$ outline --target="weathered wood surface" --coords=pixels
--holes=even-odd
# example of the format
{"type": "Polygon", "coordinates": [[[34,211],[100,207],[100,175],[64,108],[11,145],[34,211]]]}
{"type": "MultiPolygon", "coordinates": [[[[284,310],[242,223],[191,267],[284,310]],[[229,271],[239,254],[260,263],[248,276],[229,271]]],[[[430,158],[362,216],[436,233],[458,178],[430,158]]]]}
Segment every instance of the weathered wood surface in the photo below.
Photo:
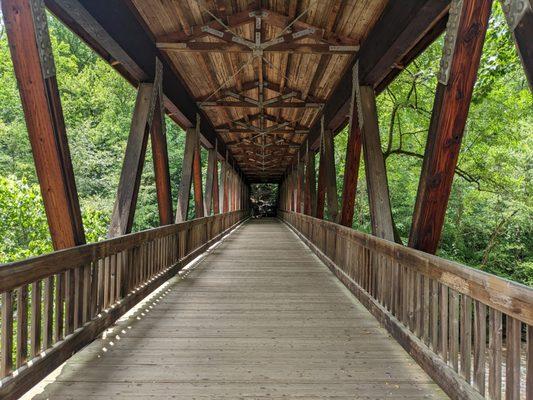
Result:
{"type": "Polygon", "coordinates": [[[96,341],[68,361],[57,378],[35,399],[100,398],[174,398],[178,399],[293,398],[377,399],[390,398],[446,398],[443,393],[328,270],[288,228],[276,220],[264,219],[247,223],[214,250],[200,265],[181,280],[173,280],[163,292],[134,315],[120,324],[103,340],[96,341]]]}
{"type": "Polygon", "coordinates": [[[448,23],[443,54],[426,146],[409,240],[409,246],[430,253],[435,253],[438,247],[459,154],[470,103],[476,79],[492,4],[492,0],[477,0],[473,1],[454,3],[453,17],[448,23]]]}
{"type": "Polygon", "coordinates": [[[372,226],[372,233],[377,236],[394,242],[394,237],[391,206],[385,162],[383,156],[381,148],[378,116],[377,111],[375,94],[373,88],[368,86],[363,86],[360,88],[361,94],[361,109],[363,121],[363,130],[362,137],[368,195],[372,226]]]}
{"type": "Polygon", "coordinates": [[[40,2],[6,0],[0,3],[21,100],[33,156],[49,227],[51,239],[54,249],[64,249],[85,243],[85,236],[73,170],[56,76],[55,66],[45,13],[44,5],[40,2]]]}

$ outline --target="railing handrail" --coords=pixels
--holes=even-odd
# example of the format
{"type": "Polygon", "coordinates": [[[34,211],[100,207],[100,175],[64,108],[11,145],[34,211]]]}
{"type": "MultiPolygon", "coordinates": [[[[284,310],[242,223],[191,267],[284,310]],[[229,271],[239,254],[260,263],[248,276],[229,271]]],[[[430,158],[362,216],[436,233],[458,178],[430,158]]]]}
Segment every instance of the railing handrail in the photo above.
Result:
{"type": "Polygon", "coordinates": [[[416,271],[441,283],[460,293],[467,295],[485,304],[517,319],[529,325],[533,325],[533,288],[508,279],[430,254],[340,225],[333,222],[320,219],[307,215],[290,211],[279,210],[283,213],[293,214],[297,217],[304,217],[313,221],[313,223],[322,224],[328,228],[347,235],[349,239],[364,247],[395,259],[405,266],[416,269],[416,271]]]}
{"type": "MultiPolygon", "coordinates": [[[[148,229],[101,241],[82,245],[20,260],[0,265],[0,293],[12,290],[21,286],[73,268],[82,266],[93,261],[128,249],[142,244],[142,243],[174,233],[186,230],[191,227],[201,224],[212,217],[208,216],[196,219],[148,229]]],[[[219,215],[231,215],[241,211],[233,211],[219,215]]]]}

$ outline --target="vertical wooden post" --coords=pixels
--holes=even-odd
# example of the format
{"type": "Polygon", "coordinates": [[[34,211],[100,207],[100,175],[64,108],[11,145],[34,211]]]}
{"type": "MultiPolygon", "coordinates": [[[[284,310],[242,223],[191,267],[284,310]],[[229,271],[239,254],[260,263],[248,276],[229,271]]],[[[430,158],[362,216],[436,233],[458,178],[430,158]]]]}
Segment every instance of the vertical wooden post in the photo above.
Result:
{"type": "MultiPolygon", "coordinates": [[[[196,141],[195,146],[193,162],[193,182],[194,190],[195,212],[195,217],[200,218],[204,216],[204,204],[203,195],[202,176],[201,153],[200,138],[199,129],[196,137],[196,141]]],[[[197,127],[198,129],[200,120],[201,119],[197,118],[197,127]]]]}
{"type": "Polygon", "coordinates": [[[228,156],[228,152],[226,149],[226,156],[222,163],[222,172],[221,176],[222,188],[222,205],[223,213],[227,213],[229,210],[229,171],[228,156]]]}
{"type": "Polygon", "coordinates": [[[330,130],[324,130],[324,150],[325,172],[326,196],[327,200],[328,212],[332,221],[336,222],[338,215],[338,200],[337,195],[336,174],[335,170],[334,147],[333,132],[330,130]]]}
{"type": "Polygon", "coordinates": [[[216,155],[217,147],[217,141],[214,148],[208,150],[208,160],[206,181],[204,209],[206,216],[211,215],[211,210],[214,203],[214,199],[218,196],[218,184],[216,175],[217,153],[216,155]],[[217,186],[216,193],[215,192],[215,186],[217,186]]]}
{"type": "Polygon", "coordinates": [[[220,212],[220,205],[219,198],[220,200],[219,187],[218,161],[216,153],[216,149],[215,151],[215,158],[213,174],[213,195],[212,193],[213,199],[213,214],[219,214],[220,212]]]}
{"type": "Polygon", "coordinates": [[[453,0],[450,11],[436,94],[426,147],[409,241],[410,246],[429,253],[435,253],[439,242],[458,157],[461,142],[478,69],[492,3],[492,0],[453,0]]]}
{"type": "Polygon", "coordinates": [[[363,130],[362,134],[368,194],[372,226],[372,233],[377,236],[394,242],[394,237],[391,208],[385,164],[381,147],[377,111],[375,99],[375,94],[373,88],[368,86],[360,86],[361,110],[363,124],[363,130]]]}
{"type": "Polygon", "coordinates": [[[182,222],[187,220],[189,205],[189,199],[192,180],[193,164],[195,149],[197,141],[197,130],[194,128],[188,128],[186,132],[185,148],[179,189],[176,216],[176,223],[182,222]]]}
{"type": "Polygon", "coordinates": [[[358,62],[353,66],[352,79],[352,89],[350,105],[348,141],[346,155],[341,211],[339,219],[340,224],[346,226],[351,227],[353,222],[353,218],[360,162],[362,139],[360,124],[361,117],[359,117],[360,109],[359,81],[358,74],[358,62]]]}
{"type": "Polygon", "coordinates": [[[323,117],[322,122],[320,138],[319,161],[318,188],[317,186],[316,214],[316,218],[323,219],[324,217],[324,213],[326,193],[326,165],[324,153],[324,128],[323,117]]]}
{"type": "Polygon", "coordinates": [[[316,216],[316,191],[315,154],[309,150],[309,143],[307,142],[305,161],[306,164],[305,169],[304,206],[304,213],[311,216],[316,216]]]}
{"type": "Polygon", "coordinates": [[[173,214],[172,199],[170,181],[168,153],[167,148],[166,129],[164,117],[164,112],[162,86],[162,80],[159,80],[158,95],[155,107],[151,132],[151,141],[155,180],[160,221],[160,225],[167,225],[173,223],[173,214]]]}
{"type": "Polygon", "coordinates": [[[79,203],[70,155],[56,77],[55,68],[43,0],[2,0],[1,5],[10,49],[20,94],[33,155],[46,213],[53,246],[55,250],[71,247],[85,243],[85,238],[79,203]]]}
{"type": "Polygon", "coordinates": [[[520,56],[531,90],[533,91],[533,40],[531,39],[533,36],[533,7],[530,0],[500,0],[502,4],[502,8],[515,41],[516,46],[520,56]]]}

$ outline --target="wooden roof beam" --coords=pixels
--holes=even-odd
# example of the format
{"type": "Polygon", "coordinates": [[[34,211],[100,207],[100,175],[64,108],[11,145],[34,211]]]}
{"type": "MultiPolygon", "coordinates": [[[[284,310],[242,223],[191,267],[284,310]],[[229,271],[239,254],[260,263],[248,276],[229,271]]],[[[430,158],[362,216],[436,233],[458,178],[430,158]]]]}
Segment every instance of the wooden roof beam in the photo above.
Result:
{"type": "MultiPolygon", "coordinates": [[[[226,28],[216,20],[213,20],[206,24],[191,26],[189,32],[185,31],[178,31],[174,33],[166,35],[162,35],[156,38],[157,41],[168,42],[190,41],[209,36],[214,36],[222,39],[218,33],[213,33],[216,31],[220,32],[222,31],[226,32],[226,28]]],[[[226,15],[226,25],[230,28],[236,28],[254,22],[254,16],[250,14],[252,10],[251,9],[247,9],[234,14],[226,15]]]]}
{"type": "Polygon", "coordinates": [[[303,108],[320,109],[323,105],[323,103],[311,103],[289,102],[276,102],[265,104],[261,107],[261,105],[257,104],[251,104],[250,102],[230,101],[216,101],[212,102],[208,102],[200,103],[200,107],[205,108],[267,108],[303,108]]]}
{"type": "Polygon", "coordinates": [[[315,29],[314,37],[326,43],[333,45],[358,45],[357,41],[348,37],[335,34],[334,32],[330,32],[302,21],[294,19],[290,17],[268,9],[262,9],[255,14],[260,14],[262,19],[268,24],[284,30],[289,24],[292,24],[292,29],[293,34],[309,29],[315,29]]]}
{"type": "MultiPolygon", "coordinates": [[[[215,129],[219,133],[234,134],[238,135],[251,134],[257,131],[249,129],[241,128],[242,129],[236,128],[228,129],[227,127],[222,129],[215,129]]],[[[284,128],[282,129],[278,129],[268,132],[271,134],[289,134],[308,135],[308,129],[290,129],[284,128]]]]}
{"type": "MultiPolygon", "coordinates": [[[[239,53],[247,53],[252,54],[252,49],[248,48],[241,43],[228,43],[222,42],[218,43],[206,42],[170,42],[158,41],[156,44],[159,49],[167,51],[180,52],[211,53],[209,52],[239,53]]],[[[287,43],[280,43],[263,49],[264,53],[274,52],[296,54],[346,54],[353,55],[359,50],[359,45],[341,45],[319,44],[287,43]]]]}

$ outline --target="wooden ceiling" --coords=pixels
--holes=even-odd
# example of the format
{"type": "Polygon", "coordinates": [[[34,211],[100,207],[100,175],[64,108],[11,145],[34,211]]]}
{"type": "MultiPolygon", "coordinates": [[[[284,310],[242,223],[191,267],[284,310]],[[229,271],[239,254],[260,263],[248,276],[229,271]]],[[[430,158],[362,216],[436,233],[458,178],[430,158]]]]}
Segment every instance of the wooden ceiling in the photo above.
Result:
{"type": "Polygon", "coordinates": [[[274,180],[282,175],[305,139],[307,132],[320,116],[322,108],[348,67],[357,55],[357,51],[387,4],[387,0],[267,0],[259,1],[239,0],[131,0],[134,6],[162,52],[171,63],[183,81],[189,93],[213,124],[248,178],[274,180]]]}

